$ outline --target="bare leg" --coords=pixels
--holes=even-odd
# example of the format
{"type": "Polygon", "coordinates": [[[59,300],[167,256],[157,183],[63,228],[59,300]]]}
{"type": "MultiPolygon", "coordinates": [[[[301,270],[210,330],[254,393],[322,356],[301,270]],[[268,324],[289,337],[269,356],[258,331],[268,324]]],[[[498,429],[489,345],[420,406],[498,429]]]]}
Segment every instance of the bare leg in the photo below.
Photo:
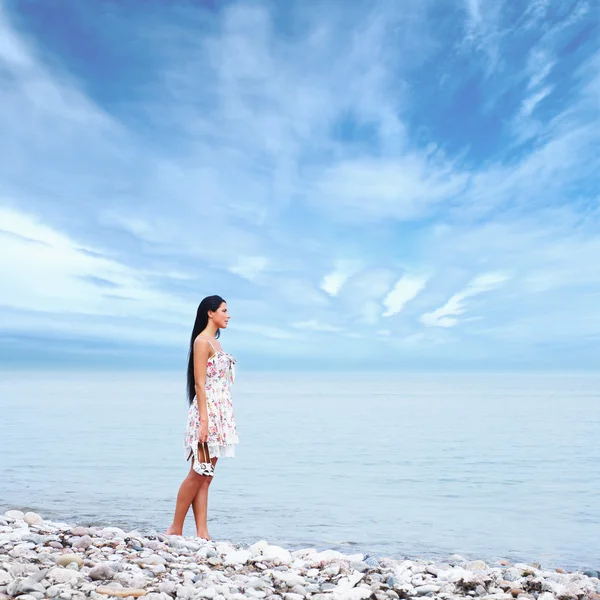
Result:
{"type": "Polygon", "coordinates": [[[173,522],[167,531],[167,535],[182,535],[184,521],[188,511],[201,486],[206,485],[205,480],[212,478],[198,475],[191,466],[190,471],[182,483],[177,496],[176,507],[173,522]]]}
{"type": "MultiPolygon", "coordinates": [[[[193,512],[196,525],[197,536],[202,539],[211,540],[210,536],[208,532],[207,522],[208,491],[214,477],[203,477],[204,480],[201,485],[192,503],[193,512]]],[[[218,458],[212,458],[211,461],[214,467],[217,462],[218,458]]]]}

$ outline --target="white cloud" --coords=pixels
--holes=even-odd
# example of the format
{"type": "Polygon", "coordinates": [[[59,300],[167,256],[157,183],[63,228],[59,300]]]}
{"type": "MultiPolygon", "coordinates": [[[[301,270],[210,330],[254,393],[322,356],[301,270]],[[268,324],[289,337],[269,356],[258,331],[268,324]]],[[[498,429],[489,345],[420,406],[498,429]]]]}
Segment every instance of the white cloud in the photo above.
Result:
{"type": "Polygon", "coordinates": [[[399,313],[409,301],[416,297],[421,291],[425,287],[428,277],[424,276],[404,275],[395,285],[394,287],[383,300],[383,304],[386,310],[382,316],[389,317],[399,313]]]}
{"type": "Polygon", "coordinates": [[[245,256],[239,258],[236,264],[229,267],[229,271],[251,281],[255,280],[267,267],[269,263],[268,258],[261,256],[245,256]]]}
{"type": "Polygon", "coordinates": [[[413,153],[404,155],[396,160],[380,160],[366,159],[341,162],[328,169],[315,190],[314,197],[319,200],[320,206],[334,210],[337,217],[346,218],[394,218],[400,220],[412,220],[429,214],[438,203],[450,201],[453,197],[464,189],[468,179],[466,175],[453,170],[452,166],[431,160],[424,154],[413,153]]]}
{"type": "Polygon", "coordinates": [[[533,93],[524,99],[521,109],[521,114],[526,117],[529,117],[534,111],[540,102],[541,102],[551,93],[552,89],[549,85],[533,93]]]}
{"type": "Polygon", "coordinates": [[[0,279],[4,285],[0,303],[6,308],[35,311],[36,313],[89,315],[95,317],[150,317],[159,322],[182,323],[188,307],[178,298],[155,289],[145,280],[153,273],[132,269],[97,252],[93,247],[77,243],[64,234],[46,225],[35,217],[23,212],[0,207],[0,254],[4,257],[16,257],[16,260],[4,260],[0,262],[0,279]]]}
{"type": "Polygon", "coordinates": [[[329,274],[325,275],[321,284],[320,288],[331,296],[336,296],[339,292],[344,283],[348,279],[349,274],[337,271],[329,274]]]}
{"type": "Polygon", "coordinates": [[[324,291],[329,295],[333,297],[337,296],[340,292],[345,282],[360,270],[363,265],[357,261],[347,259],[345,260],[339,260],[335,261],[335,269],[331,272],[325,275],[320,285],[320,289],[324,291]]]}
{"type": "Polygon", "coordinates": [[[306,321],[298,322],[291,324],[294,328],[311,331],[321,332],[338,333],[344,330],[342,328],[337,326],[311,319],[306,321]]]}
{"type": "Polygon", "coordinates": [[[506,273],[498,272],[490,272],[477,276],[461,291],[455,294],[441,307],[431,312],[425,313],[419,318],[420,322],[427,326],[448,327],[454,327],[459,321],[458,317],[464,314],[466,310],[466,305],[465,300],[476,295],[493,290],[511,278],[506,273]]]}

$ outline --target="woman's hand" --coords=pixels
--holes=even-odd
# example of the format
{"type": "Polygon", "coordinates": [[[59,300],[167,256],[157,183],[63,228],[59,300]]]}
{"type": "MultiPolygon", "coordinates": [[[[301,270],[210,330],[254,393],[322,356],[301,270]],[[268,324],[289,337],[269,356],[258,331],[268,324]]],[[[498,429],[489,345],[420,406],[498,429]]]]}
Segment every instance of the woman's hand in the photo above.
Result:
{"type": "Polygon", "coordinates": [[[204,443],[208,441],[208,419],[201,419],[200,422],[199,431],[198,433],[199,437],[198,439],[199,443],[204,443]]]}

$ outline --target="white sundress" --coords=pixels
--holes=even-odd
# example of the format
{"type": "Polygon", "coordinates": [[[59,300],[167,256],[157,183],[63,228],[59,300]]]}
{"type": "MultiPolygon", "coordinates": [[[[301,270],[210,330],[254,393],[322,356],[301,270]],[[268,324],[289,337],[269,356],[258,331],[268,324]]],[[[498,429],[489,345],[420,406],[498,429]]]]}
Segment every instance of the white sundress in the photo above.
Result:
{"type": "MultiPolygon", "coordinates": [[[[231,396],[231,387],[235,379],[235,365],[236,361],[233,356],[221,350],[216,350],[210,341],[206,338],[215,352],[207,361],[206,380],[205,386],[207,403],[208,421],[208,450],[210,458],[235,457],[235,444],[239,442],[231,396]]],[[[198,456],[198,440],[200,420],[197,398],[195,396],[189,408],[185,436],[184,445],[188,458],[194,456],[194,470],[201,474],[209,476],[213,474],[212,466],[203,459],[202,455],[198,456]]]]}

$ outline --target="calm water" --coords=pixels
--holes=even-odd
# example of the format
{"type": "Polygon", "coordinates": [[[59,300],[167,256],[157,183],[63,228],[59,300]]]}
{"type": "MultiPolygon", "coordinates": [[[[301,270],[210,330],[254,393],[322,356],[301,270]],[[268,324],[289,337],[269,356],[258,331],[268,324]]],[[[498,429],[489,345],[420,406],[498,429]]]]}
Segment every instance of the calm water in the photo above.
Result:
{"type": "MultiPolygon", "coordinates": [[[[336,548],[345,552],[366,552],[378,555],[441,558],[456,551],[470,558],[536,560],[549,567],[600,567],[600,375],[328,375],[250,374],[240,371],[233,395],[241,440],[236,459],[220,461],[211,491],[209,524],[213,538],[249,542],[264,538],[289,547],[336,548]]],[[[57,520],[112,524],[144,531],[165,529],[170,521],[178,486],[188,469],[181,447],[187,409],[180,374],[90,374],[0,373],[0,508],[30,508],[57,520]]],[[[186,533],[194,532],[190,514],[186,533]]]]}

